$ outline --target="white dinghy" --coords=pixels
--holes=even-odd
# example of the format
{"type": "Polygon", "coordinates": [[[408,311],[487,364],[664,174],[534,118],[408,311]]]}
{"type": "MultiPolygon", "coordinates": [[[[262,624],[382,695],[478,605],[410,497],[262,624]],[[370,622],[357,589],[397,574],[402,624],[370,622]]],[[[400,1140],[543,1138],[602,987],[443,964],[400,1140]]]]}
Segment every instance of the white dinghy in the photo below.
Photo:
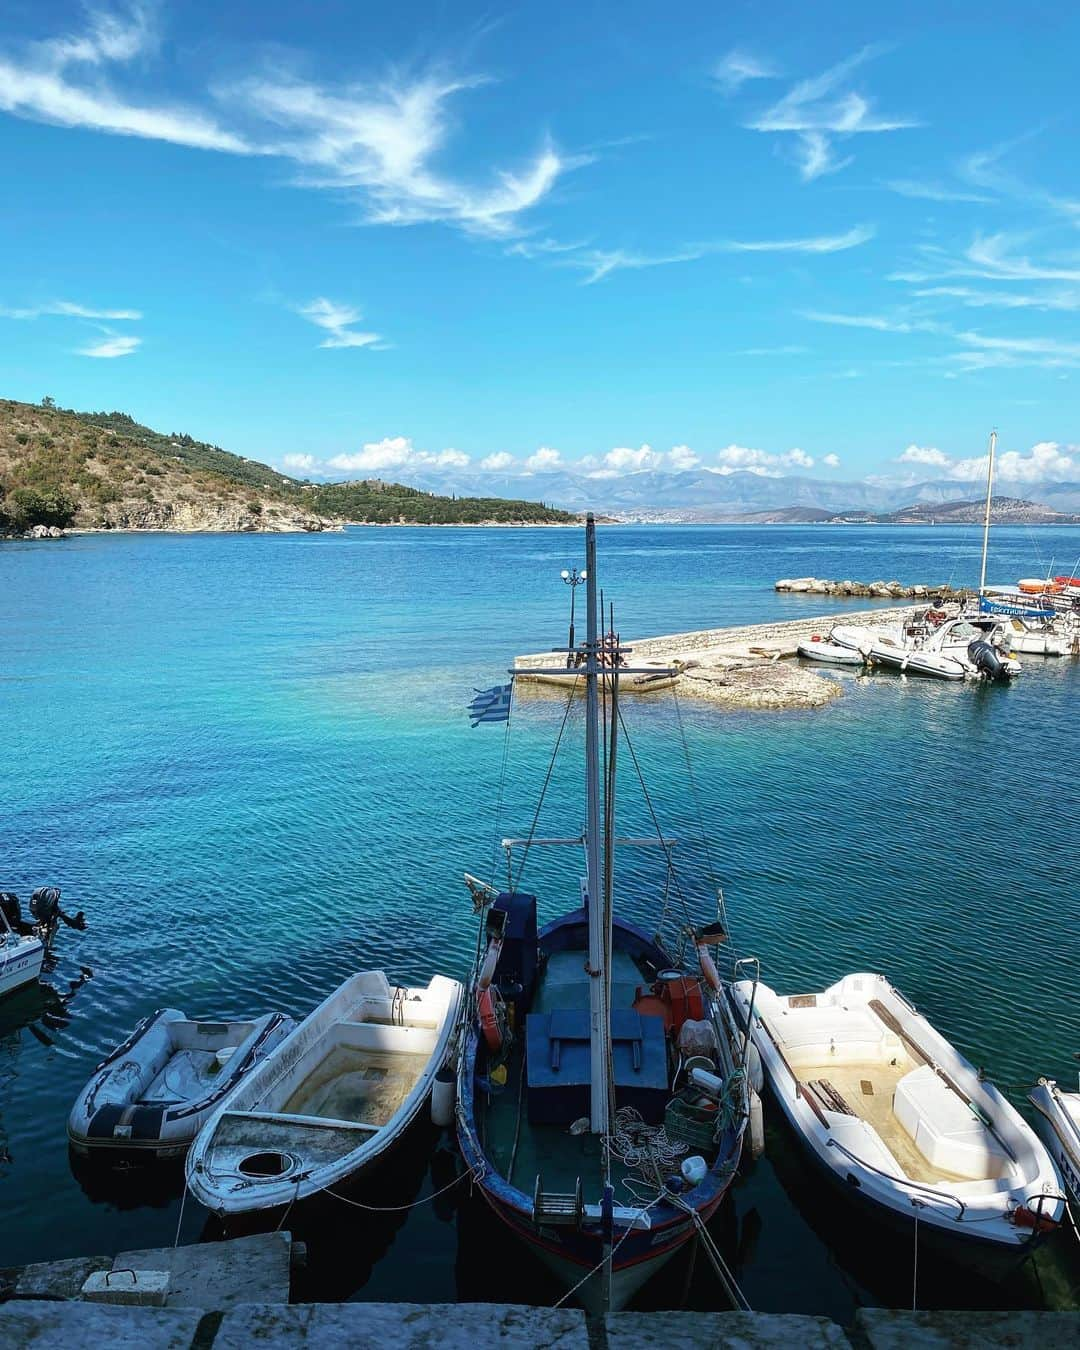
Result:
{"type": "MultiPolygon", "coordinates": [[[[815,1158],[855,1196],[876,1205],[880,1213],[957,1241],[971,1252],[1017,1254],[1063,1218],[1064,1198],[1053,1161],[1036,1134],[1007,1100],[879,974],[853,973],[822,992],[784,997],[759,983],[753,1005],[751,1032],[780,1107],[815,1158]]],[[[754,987],[745,980],[734,986],[732,998],[744,1024],[749,1014],[754,987]]]]}
{"type": "Polygon", "coordinates": [[[1055,1161],[1076,1204],[1080,1206],[1080,1092],[1066,1092],[1053,1080],[1040,1078],[1036,1086],[1029,1095],[1029,1099],[1042,1116],[1045,1126],[1043,1132],[1055,1161]]]}
{"type": "Polygon", "coordinates": [[[280,1013],[271,1013],[250,1021],[218,1022],[188,1020],[181,1011],[166,1009],[144,1019],[130,1037],[101,1062],[76,1100],[68,1120],[68,1137],[74,1152],[85,1156],[97,1151],[167,1158],[182,1156],[208,1118],[246,1074],[292,1031],[296,1022],[280,1013]]]}
{"type": "Polygon", "coordinates": [[[816,635],[810,640],[799,644],[797,648],[798,655],[804,659],[827,664],[859,667],[865,664],[865,659],[861,652],[854,648],[823,640],[816,635]]]}
{"type": "Polygon", "coordinates": [[[203,1128],[187,1156],[187,1185],[198,1201],[222,1217],[283,1206],[331,1187],[378,1161],[413,1121],[429,1098],[436,1073],[449,1058],[462,998],[459,982],[436,975],[426,988],[392,987],[382,971],[354,974],[303,1021],[220,1106],[203,1128]]]}

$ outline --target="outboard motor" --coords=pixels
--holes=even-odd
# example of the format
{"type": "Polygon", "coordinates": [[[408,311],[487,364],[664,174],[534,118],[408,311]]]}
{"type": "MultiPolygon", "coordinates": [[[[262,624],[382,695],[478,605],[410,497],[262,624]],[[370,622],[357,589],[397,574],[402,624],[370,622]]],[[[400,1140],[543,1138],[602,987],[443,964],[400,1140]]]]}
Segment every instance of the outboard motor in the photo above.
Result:
{"type": "Polygon", "coordinates": [[[69,927],[82,931],[86,928],[85,916],[81,910],[73,917],[65,913],[59,904],[61,891],[58,887],[38,887],[32,893],[29,906],[31,914],[39,929],[47,947],[51,944],[60,921],[69,927]]]}
{"type": "Polygon", "coordinates": [[[1005,663],[990,642],[983,638],[973,640],[968,646],[967,651],[968,658],[988,680],[1006,680],[1010,675],[1005,663]]]}

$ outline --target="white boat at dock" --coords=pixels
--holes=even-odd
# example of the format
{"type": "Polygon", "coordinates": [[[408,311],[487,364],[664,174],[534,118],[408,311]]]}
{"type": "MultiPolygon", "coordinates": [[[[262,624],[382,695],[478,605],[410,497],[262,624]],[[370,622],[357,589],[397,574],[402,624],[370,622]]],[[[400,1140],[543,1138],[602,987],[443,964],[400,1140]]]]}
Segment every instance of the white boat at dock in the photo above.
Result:
{"type": "Polygon", "coordinates": [[[101,1063],[78,1096],[69,1117],[67,1129],[72,1149],[80,1155],[133,1154],[160,1158],[181,1157],[215,1108],[262,1059],[295,1028],[295,1021],[277,1012],[251,1020],[229,1022],[188,1020],[183,1012],[168,1008],[144,1019],[132,1034],[101,1063]]]}
{"type": "Polygon", "coordinates": [[[1001,624],[995,619],[945,618],[938,611],[924,608],[915,610],[903,623],[878,628],[854,625],[835,625],[830,632],[830,642],[857,651],[872,664],[888,666],[901,672],[954,680],[983,676],[995,680],[1010,679],[1023,669],[1009,649],[1001,624]]]}
{"type": "Polygon", "coordinates": [[[800,643],[797,648],[798,655],[804,659],[825,664],[856,667],[865,665],[866,661],[859,650],[821,639],[816,634],[811,640],[800,643]]]}
{"type": "Polygon", "coordinates": [[[427,1103],[436,1074],[449,1058],[462,998],[462,987],[457,981],[435,975],[426,988],[391,986],[382,970],[354,974],[309,1015],[219,1106],[195,1139],[186,1163],[187,1185],[196,1199],[223,1218],[288,1205],[339,1184],[382,1159],[427,1103]]]}
{"type": "Polygon", "coordinates": [[[51,950],[60,923],[80,931],[87,927],[81,910],[74,916],[67,915],[60,905],[60,889],[46,885],[33,891],[29,904],[30,918],[24,921],[19,897],[13,892],[0,892],[0,998],[38,980],[45,961],[51,950]]]}
{"type": "Polygon", "coordinates": [[[1080,1205],[1080,1092],[1066,1092],[1052,1079],[1041,1078],[1029,1095],[1029,1100],[1039,1112],[1043,1122],[1043,1132],[1055,1161],[1076,1205],[1080,1205]]]}
{"type": "Polygon", "coordinates": [[[1065,1199],[1054,1163],[1035,1132],[1001,1094],[881,974],[855,973],[818,993],[783,996],[763,985],[740,981],[731,992],[737,1013],[749,1027],[779,1105],[802,1142],[821,1165],[851,1195],[875,1208],[879,1215],[951,1241],[972,1255],[1024,1254],[1031,1244],[1063,1219],[1065,1199]]]}

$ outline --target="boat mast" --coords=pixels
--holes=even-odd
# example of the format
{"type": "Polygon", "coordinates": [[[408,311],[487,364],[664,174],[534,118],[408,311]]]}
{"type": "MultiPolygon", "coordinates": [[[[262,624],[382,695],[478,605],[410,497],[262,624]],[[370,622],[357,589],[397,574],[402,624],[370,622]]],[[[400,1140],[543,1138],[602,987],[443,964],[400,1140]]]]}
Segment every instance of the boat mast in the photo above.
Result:
{"type": "Polygon", "coordinates": [[[586,833],[590,998],[590,1131],[595,1134],[607,1134],[609,1126],[608,1036],[606,958],[606,926],[601,863],[599,705],[600,645],[599,641],[594,516],[589,512],[586,522],[586,573],[587,624],[585,678],[586,687],[586,833]]]}
{"type": "Polygon", "coordinates": [[[994,462],[997,434],[996,429],[991,432],[989,444],[987,491],[984,524],[983,540],[979,594],[981,598],[985,591],[985,584],[989,533],[990,523],[994,462]]]}

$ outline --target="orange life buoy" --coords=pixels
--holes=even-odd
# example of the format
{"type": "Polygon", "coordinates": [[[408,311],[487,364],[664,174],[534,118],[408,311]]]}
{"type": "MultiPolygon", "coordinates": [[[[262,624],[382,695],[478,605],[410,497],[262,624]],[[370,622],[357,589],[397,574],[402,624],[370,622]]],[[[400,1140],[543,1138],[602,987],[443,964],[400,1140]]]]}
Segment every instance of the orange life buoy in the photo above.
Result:
{"type": "Polygon", "coordinates": [[[477,1010],[483,1036],[489,1051],[496,1054],[502,1047],[503,1037],[501,1021],[499,1015],[499,1005],[501,1005],[501,997],[497,990],[487,987],[478,991],[477,1010]]]}

